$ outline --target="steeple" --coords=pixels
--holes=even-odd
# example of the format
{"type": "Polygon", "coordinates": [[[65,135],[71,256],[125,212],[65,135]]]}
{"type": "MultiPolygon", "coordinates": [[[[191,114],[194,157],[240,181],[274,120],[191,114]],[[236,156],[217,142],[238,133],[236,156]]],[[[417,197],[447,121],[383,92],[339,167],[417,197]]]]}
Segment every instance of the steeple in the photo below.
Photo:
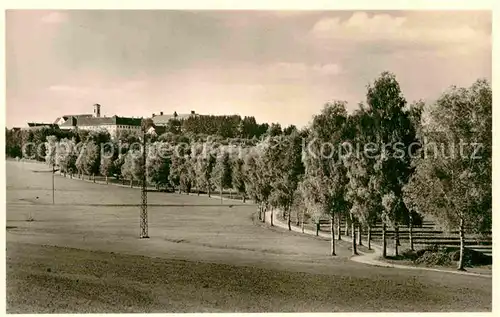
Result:
{"type": "Polygon", "coordinates": [[[94,104],[94,117],[99,118],[100,116],[100,109],[101,105],[99,104],[94,104]]]}

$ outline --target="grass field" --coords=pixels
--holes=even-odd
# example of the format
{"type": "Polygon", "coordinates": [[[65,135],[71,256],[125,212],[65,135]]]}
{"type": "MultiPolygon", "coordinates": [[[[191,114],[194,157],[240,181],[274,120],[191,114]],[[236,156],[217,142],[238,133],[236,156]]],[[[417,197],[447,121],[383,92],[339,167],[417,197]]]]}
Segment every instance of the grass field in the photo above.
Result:
{"type": "Polygon", "coordinates": [[[349,243],[339,242],[337,257],[330,258],[328,241],[261,225],[253,219],[256,208],[251,205],[220,206],[220,200],[182,194],[150,193],[147,200],[153,204],[190,204],[190,207],[170,206],[149,208],[149,239],[139,239],[139,207],[118,206],[120,204],[138,204],[141,191],[124,187],[100,185],[56,176],[56,204],[52,206],[51,173],[37,172],[49,168],[41,164],[7,161],[7,311],[11,313],[148,312],[264,312],[297,311],[332,312],[341,311],[491,311],[492,279],[433,272],[402,270],[370,266],[350,261],[349,243]]]}

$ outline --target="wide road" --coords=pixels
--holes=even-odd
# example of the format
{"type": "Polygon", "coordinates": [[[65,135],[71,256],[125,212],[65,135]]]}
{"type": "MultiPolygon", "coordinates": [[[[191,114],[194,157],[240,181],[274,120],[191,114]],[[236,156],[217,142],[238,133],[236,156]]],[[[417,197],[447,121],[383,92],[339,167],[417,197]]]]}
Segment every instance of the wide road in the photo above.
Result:
{"type": "Polygon", "coordinates": [[[492,280],[487,278],[423,271],[375,267],[351,261],[348,243],[339,243],[337,257],[328,256],[330,242],[261,225],[254,219],[255,207],[251,205],[228,207],[226,201],[222,207],[219,200],[183,194],[149,193],[148,200],[151,204],[191,205],[155,207],[149,208],[149,239],[139,239],[139,207],[118,206],[120,204],[139,204],[141,191],[124,187],[97,184],[55,176],[56,204],[52,205],[51,175],[47,166],[42,164],[7,161],[7,231],[7,312],[31,313],[114,312],[264,312],[297,311],[326,312],[349,311],[490,311],[492,306],[492,280]]]}

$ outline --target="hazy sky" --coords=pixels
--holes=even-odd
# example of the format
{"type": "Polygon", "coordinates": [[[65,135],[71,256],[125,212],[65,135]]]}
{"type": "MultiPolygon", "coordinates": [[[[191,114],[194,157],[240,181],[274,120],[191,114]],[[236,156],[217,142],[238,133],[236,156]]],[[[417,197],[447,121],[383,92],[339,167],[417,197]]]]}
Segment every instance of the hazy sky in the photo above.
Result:
{"type": "Polygon", "coordinates": [[[365,99],[366,85],[386,69],[395,73],[409,102],[418,99],[433,100],[450,85],[467,86],[480,77],[491,80],[491,16],[489,12],[375,11],[326,11],[318,12],[238,11],[6,11],[7,126],[26,126],[27,121],[51,122],[62,114],[92,113],[92,104],[101,103],[103,115],[149,116],[153,113],[184,113],[193,110],[202,114],[230,114],[253,115],[260,121],[302,125],[307,124],[329,99],[347,100],[351,109],[365,99]]]}

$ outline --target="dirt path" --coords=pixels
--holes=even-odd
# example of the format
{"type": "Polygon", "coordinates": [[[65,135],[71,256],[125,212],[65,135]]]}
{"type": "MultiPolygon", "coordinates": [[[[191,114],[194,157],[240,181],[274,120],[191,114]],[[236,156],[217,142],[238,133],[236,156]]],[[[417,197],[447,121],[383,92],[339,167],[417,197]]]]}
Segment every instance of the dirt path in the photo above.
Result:
{"type": "Polygon", "coordinates": [[[39,166],[7,161],[7,255],[8,309],[12,312],[108,312],[255,311],[491,311],[491,280],[464,276],[451,276],[433,272],[413,272],[374,267],[349,261],[350,252],[347,241],[338,245],[338,257],[328,257],[329,245],[325,240],[261,226],[253,220],[254,206],[220,206],[218,200],[202,197],[151,192],[147,201],[156,204],[192,204],[201,206],[181,207],[155,207],[149,209],[150,239],[137,240],[139,210],[135,207],[98,206],[94,204],[138,203],[140,194],[139,190],[77,181],[56,177],[56,206],[51,205],[51,175],[47,173],[33,173],[39,166]],[[75,284],[75,280],[86,281],[85,286],[75,284]],[[209,279],[207,288],[199,283],[209,279]],[[121,305],[114,305],[112,297],[121,305]],[[31,216],[35,221],[26,221],[31,216]]]}
{"type": "MultiPolygon", "coordinates": [[[[380,260],[382,256],[382,246],[372,242],[371,246],[372,250],[367,250],[366,246],[357,246],[357,250],[360,256],[352,256],[350,259],[355,262],[362,263],[374,266],[408,270],[418,270],[431,271],[452,274],[475,276],[478,277],[491,279],[492,277],[491,270],[479,268],[468,268],[468,271],[459,271],[455,269],[449,268],[423,267],[397,264],[386,261],[380,260]]],[[[275,211],[273,222],[273,225],[282,229],[288,230],[287,224],[279,219],[277,216],[278,211],[275,211]]],[[[302,233],[302,229],[299,227],[292,224],[289,233],[296,232],[302,233]]],[[[331,235],[324,232],[319,232],[318,236],[330,241],[331,235]]],[[[304,229],[304,235],[315,236],[315,232],[309,229],[304,229]]],[[[271,213],[267,212],[265,215],[266,223],[271,224],[271,213]]],[[[342,239],[349,243],[352,243],[352,238],[343,235],[342,239]]],[[[387,247],[387,251],[393,253],[394,249],[390,247],[387,247]]],[[[338,243],[338,239],[334,242],[338,243]]]]}

